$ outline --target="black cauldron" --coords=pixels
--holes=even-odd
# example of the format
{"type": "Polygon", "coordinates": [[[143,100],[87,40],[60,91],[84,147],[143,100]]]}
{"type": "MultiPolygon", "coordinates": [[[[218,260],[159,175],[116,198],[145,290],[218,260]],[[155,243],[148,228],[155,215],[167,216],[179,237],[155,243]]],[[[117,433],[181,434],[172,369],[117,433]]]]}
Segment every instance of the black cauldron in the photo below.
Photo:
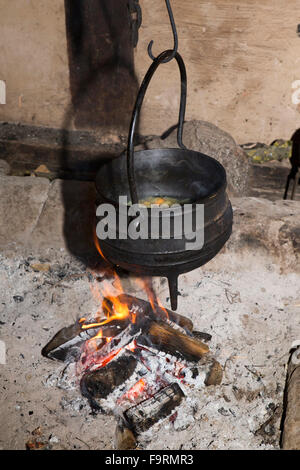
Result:
{"type": "Polygon", "coordinates": [[[136,274],[167,277],[169,282],[171,306],[174,311],[177,307],[177,275],[187,272],[205,264],[218,253],[230,236],[232,228],[232,208],[226,192],[226,173],[224,167],[212,157],[186,149],[182,142],[182,135],[186,102],[186,73],[184,63],[180,55],[176,53],[175,58],[179,66],[181,78],[181,96],[177,139],[179,148],[145,150],[134,152],[134,136],[141,106],[149,83],[156,69],[174,51],[165,51],[154,60],[147,73],[140,88],[133,113],[129,134],[127,154],[123,154],[119,157],[102,165],[96,177],[97,204],[106,203],[113,204],[118,215],[120,209],[118,204],[120,195],[125,196],[133,203],[155,196],[174,198],[179,201],[188,201],[191,212],[195,215],[198,203],[204,205],[204,228],[204,243],[201,249],[187,249],[186,245],[190,238],[189,232],[179,239],[174,236],[174,226],[168,239],[160,237],[156,239],[111,239],[99,240],[103,255],[112,263],[136,274]]]}

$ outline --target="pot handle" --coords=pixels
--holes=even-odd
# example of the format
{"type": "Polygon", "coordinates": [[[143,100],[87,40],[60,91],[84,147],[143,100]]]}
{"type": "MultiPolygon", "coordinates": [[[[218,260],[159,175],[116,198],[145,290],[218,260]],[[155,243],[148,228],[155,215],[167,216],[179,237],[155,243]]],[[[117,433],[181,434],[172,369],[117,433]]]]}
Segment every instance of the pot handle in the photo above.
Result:
{"type": "MultiPolygon", "coordinates": [[[[159,65],[172,54],[175,52],[172,50],[166,50],[159,55],[153,62],[149,68],[144,78],[138,93],[131,121],[128,139],[127,156],[127,169],[130,193],[132,204],[138,204],[138,198],[134,170],[134,138],[137,124],[143,100],[151,79],[159,65]]],[[[178,52],[176,52],[175,57],[180,71],[181,83],[181,91],[177,138],[178,146],[183,149],[186,148],[182,142],[182,136],[186,105],[187,82],[186,69],[182,58],[178,52]]]]}

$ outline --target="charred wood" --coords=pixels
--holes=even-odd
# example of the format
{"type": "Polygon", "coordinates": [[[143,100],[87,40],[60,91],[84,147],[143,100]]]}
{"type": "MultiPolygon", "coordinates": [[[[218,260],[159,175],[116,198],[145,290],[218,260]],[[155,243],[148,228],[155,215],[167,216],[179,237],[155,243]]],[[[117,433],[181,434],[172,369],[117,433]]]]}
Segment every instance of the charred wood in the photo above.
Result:
{"type": "Polygon", "coordinates": [[[201,341],[208,342],[212,339],[212,335],[209,334],[209,333],[197,331],[193,331],[192,334],[192,336],[201,341]]]}
{"type": "MultiPolygon", "coordinates": [[[[128,326],[129,322],[125,320],[121,321],[114,320],[109,323],[100,327],[83,329],[82,327],[82,323],[78,322],[68,327],[61,329],[47,344],[42,350],[42,355],[45,357],[65,362],[79,359],[81,352],[81,348],[86,341],[91,339],[98,333],[101,327],[103,338],[108,337],[115,337],[128,326]]],[[[98,347],[99,348],[107,343],[105,341],[99,342],[98,347]]]]}
{"type": "Polygon", "coordinates": [[[46,357],[49,357],[49,353],[54,350],[58,349],[59,347],[75,338],[80,334],[82,330],[81,325],[79,322],[76,323],[70,326],[62,328],[47,344],[42,350],[42,355],[46,357]]]}
{"type": "Polygon", "coordinates": [[[118,387],[127,380],[129,379],[134,372],[138,361],[131,355],[126,354],[110,362],[105,366],[97,370],[88,372],[83,376],[80,383],[81,394],[91,401],[95,401],[97,399],[104,399],[118,387]]]}
{"type": "Polygon", "coordinates": [[[153,425],[162,419],[170,415],[175,408],[180,404],[184,396],[183,392],[177,383],[173,383],[159,391],[152,397],[143,401],[137,405],[128,409],[124,414],[125,419],[131,429],[133,429],[135,433],[139,434],[149,429],[153,425]]]}

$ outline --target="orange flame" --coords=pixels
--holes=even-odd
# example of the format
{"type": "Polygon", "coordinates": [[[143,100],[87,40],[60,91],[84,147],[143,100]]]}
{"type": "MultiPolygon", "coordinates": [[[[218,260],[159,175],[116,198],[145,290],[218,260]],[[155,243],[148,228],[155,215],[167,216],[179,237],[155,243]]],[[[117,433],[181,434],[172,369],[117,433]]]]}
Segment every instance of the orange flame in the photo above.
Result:
{"type": "Polygon", "coordinates": [[[127,304],[121,302],[119,298],[114,296],[106,296],[107,299],[111,301],[112,305],[112,311],[108,312],[106,319],[100,322],[93,323],[87,324],[82,324],[82,328],[83,330],[100,327],[109,323],[114,320],[123,320],[129,318],[132,323],[136,323],[136,314],[130,312],[127,304]]]}
{"type": "MultiPolygon", "coordinates": [[[[105,273],[114,278],[113,283],[103,279],[100,287],[94,272],[91,273],[95,279],[90,284],[91,292],[96,301],[102,308],[98,310],[93,323],[88,323],[85,317],[79,320],[82,330],[86,330],[94,328],[99,328],[97,334],[90,339],[86,341],[85,352],[85,357],[86,365],[90,364],[94,368],[105,367],[113,358],[117,356],[123,348],[108,352],[104,357],[98,352],[106,344],[112,341],[112,337],[104,337],[104,332],[101,327],[108,324],[114,320],[119,321],[129,321],[134,324],[137,320],[137,314],[129,311],[128,305],[122,302],[118,296],[124,292],[121,280],[115,271],[110,268],[105,273]]],[[[164,312],[168,319],[168,313],[155,294],[151,283],[148,279],[136,280],[147,293],[152,309],[160,316],[162,315],[161,308],[164,312]]],[[[142,378],[131,391],[133,395],[141,393],[146,384],[142,378]]],[[[95,246],[102,258],[109,263],[102,251],[95,230],[94,233],[94,240],[95,246]]],[[[137,346],[135,340],[125,347],[125,348],[133,352],[137,346]]]]}
{"type": "Polygon", "coordinates": [[[164,313],[167,319],[169,319],[169,315],[168,312],[163,306],[161,302],[157,296],[153,288],[152,282],[153,281],[146,278],[144,279],[136,279],[136,283],[142,287],[146,292],[148,297],[149,302],[154,312],[159,315],[159,313],[157,307],[159,307],[164,313]]]}
{"type": "MultiPolygon", "coordinates": [[[[131,319],[131,316],[127,305],[119,300],[117,296],[122,293],[123,293],[123,289],[121,281],[119,277],[115,271],[111,271],[115,279],[113,285],[107,282],[106,280],[102,282],[101,290],[99,289],[99,285],[95,282],[91,284],[91,289],[93,297],[102,305],[104,298],[108,299],[111,302],[112,306],[106,313],[107,318],[105,320],[85,325],[84,323],[81,328],[84,329],[100,327],[114,320],[122,320],[127,318],[131,319]]],[[[104,260],[108,262],[104,255],[102,251],[95,230],[94,233],[94,242],[97,249],[100,255],[104,260]]],[[[132,318],[135,322],[135,315],[132,318]]]]}
{"type": "Polygon", "coordinates": [[[93,237],[95,246],[102,258],[109,264],[110,264],[108,260],[105,257],[100,247],[99,240],[96,233],[96,228],[93,233],[93,237]]]}

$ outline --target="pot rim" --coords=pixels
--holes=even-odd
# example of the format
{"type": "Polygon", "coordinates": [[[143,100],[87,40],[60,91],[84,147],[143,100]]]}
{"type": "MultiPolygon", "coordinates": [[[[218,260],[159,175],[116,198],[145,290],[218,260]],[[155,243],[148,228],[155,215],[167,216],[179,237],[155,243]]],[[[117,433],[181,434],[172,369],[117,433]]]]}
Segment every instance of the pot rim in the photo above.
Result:
{"type": "MultiPolygon", "coordinates": [[[[193,154],[202,158],[208,159],[213,162],[221,173],[223,182],[218,189],[209,195],[205,197],[189,202],[189,204],[204,204],[214,200],[217,195],[222,194],[226,190],[227,184],[226,170],[220,162],[214,158],[208,155],[194,150],[177,148],[159,148],[155,149],[144,149],[135,151],[133,155],[138,155],[142,154],[144,156],[155,154],[155,152],[159,152],[168,153],[171,151],[175,154],[193,154]]],[[[95,181],[95,185],[97,193],[104,201],[118,207],[118,201],[112,199],[103,194],[99,187],[99,181],[101,170],[108,165],[112,165],[116,161],[122,158],[126,160],[126,150],[119,155],[119,156],[112,159],[103,163],[98,171],[96,175],[95,181]]],[[[185,203],[178,202],[179,205],[184,205],[185,203]]],[[[170,208],[163,208],[160,210],[167,210],[170,208]]],[[[146,209],[150,211],[152,209],[148,208],[146,209]]]]}

